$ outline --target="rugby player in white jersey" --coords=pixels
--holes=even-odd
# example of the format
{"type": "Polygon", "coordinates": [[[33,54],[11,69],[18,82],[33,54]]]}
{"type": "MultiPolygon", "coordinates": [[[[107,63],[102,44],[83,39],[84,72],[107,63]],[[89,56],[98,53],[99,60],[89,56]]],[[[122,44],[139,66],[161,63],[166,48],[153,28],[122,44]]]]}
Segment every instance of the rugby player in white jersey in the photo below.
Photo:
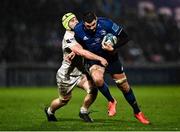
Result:
{"type": "Polygon", "coordinates": [[[72,31],[75,26],[78,22],[77,18],[76,17],[73,13],[66,13],[62,18],[62,23],[63,25],[66,30],[62,43],[63,55],[64,58],[61,66],[57,72],[56,79],[59,92],[59,98],[54,99],[51,103],[50,106],[45,108],[44,110],[46,114],[48,122],[49,121],[57,121],[56,117],[55,116],[55,111],[67,104],[70,99],[71,99],[72,91],[75,86],[77,86],[83,89],[87,92],[87,94],[84,99],[83,103],[80,109],[79,115],[81,119],[82,119],[86,122],[90,122],[94,121],[90,118],[89,114],[88,109],[92,103],[93,103],[96,98],[97,94],[97,89],[93,85],[92,81],[88,79],[86,74],[83,73],[84,69],[83,61],[83,57],[87,58],[88,59],[99,61],[102,65],[106,67],[108,65],[107,60],[103,58],[83,49],[76,41],[74,37],[74,32],[72,31]]]}

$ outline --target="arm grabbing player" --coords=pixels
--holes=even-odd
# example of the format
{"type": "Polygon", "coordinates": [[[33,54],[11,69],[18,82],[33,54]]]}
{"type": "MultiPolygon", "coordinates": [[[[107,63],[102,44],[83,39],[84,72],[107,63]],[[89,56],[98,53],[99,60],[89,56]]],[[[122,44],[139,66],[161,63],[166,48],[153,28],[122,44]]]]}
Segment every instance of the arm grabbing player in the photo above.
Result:
{"type": "Polygon", "coordinates": [[[108,64],[107,60],[102,57],[98,56],[99,55],[93,54],[93,53],[83,49],[81,45],[77,43],[77,44],[72,47],[71,48],[72,51],[76,54],[86,58],[87,59],[100,61],[100,62],[105,68],[108,64]]]}

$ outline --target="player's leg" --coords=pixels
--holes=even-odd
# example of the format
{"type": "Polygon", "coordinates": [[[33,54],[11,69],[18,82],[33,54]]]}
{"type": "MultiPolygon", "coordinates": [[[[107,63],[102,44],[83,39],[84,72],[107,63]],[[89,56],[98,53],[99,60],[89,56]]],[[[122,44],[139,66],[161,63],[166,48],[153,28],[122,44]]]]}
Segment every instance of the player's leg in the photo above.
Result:
{"type": "Polygon", "coordinates": [[[105,70],[104,67],[102,67],[98,65],[94,65],[90,67],[90,73],[93,80],[95,84],[99,90],[104,96],[108,101],[108,115],[110,116],[114,116],[116,113],[116,106],[117,102],[116,101],[112,96],[110,93],[108,86],[104,81],[104,74],[105,70]]]}
{"type": "Polygon", "coordinates": [[[95,84],[100,91],[108,101],[114,102],[114,99],[110,93],[109,88],[108,90],[108,86],[104,81],[104,73],[105,69],[102,67],[98,65],[92,65],[94,66],[90,67],[90,73],[93,80],[95,84]]]}
{"type": "Polygon", "coordinates": [[[116,84],[120,90],[121,90],[124,95],[124,96],[129,104],[131,105],[134,111],[134,113],[139,113],[140,111],[138,105],[136,101],[136,99],[131,88],[130,87],[127,81],[126,75],[123,73],[119,74],[113,74],[112,76],[116,83],[116,84]]]}
{"type": "Polygon", "coordinates": [[[95,86],[93,84],[92,80],[88,80],[86,76],[84,74],[81,80],[78,84],[78,88],[79,87],[83,89],[87,92],[87,94],[84,100],[82,107],[83,107],[88,110],[88,109],[90,106],[95,100],[97,96],[97,88],[95,88],[95,86]]]}
{"type": "Polygon", "coordinates": [[[89,111],[88,110],[91,105],[95,100],[97,96],[98,90],[97,92],[97,88],[94,87],[92,81],[87,79],[87,78],[84,74],[81,80],[78,84],[78,88],[79,87],[85,90],[86,90],[87,94],[84,99],[82,106],[81,106],[79,114],[80,118],[81,118],[86,122],[91,122],[94,120],[92,119],[91,119],[89,115],[89,111]]]}
{"type": "Polygon", "coordinates": [[[143,114],[140,110],[138,105],[134,94],[133,91],[130,86],[128,82],[125,74],[123,73],[119,74],[113,74],[112,76],[116,83],[116,84],[118,87],[122,92],[124,96],[127,101],[132,107],[134,111],[135,116],[140,122],[144,124],[148,124],[150,123],[147,118],[145,118],[143,114]]]}
{"type": "Polygon", "coordinates": [[[77,82],[80,78],[80,76],[78,77],[73,78],[69,78],[69,80],[65,81],[64,80],[62,75],[57,72],[56,79],[59,93],[60,97],[53,100],[48,108],[45,108],[45,111],[48,121],[57,121],[57,119],[55,119],[55,114],[56,110],[57,110],[67,104],[68,102],[71,98],[71,92],[74,87],[77,83],[77,82]],[[71,84],[68,83],[71,82],[71,84]]]}
{"type": "Polygon", "coordinates": [[[67,104],[71,98],[71,91],[68,95],[64,96],[60,96],[60,97],[55,99],[51,102],[50,106],[45,108],[45,111],[48,121],[57,121],[56,116],[55,118],[55,114],[56,110],[57,110],[67,104]]]}

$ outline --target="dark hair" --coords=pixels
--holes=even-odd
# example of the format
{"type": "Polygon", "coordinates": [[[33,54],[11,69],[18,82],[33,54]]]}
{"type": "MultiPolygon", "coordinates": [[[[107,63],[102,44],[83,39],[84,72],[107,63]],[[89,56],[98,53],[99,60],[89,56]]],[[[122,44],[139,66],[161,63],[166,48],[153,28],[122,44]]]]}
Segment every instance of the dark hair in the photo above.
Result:
{"type": "Polygon", "coordinates": [[[93,12],[87,12],[83,14],[82,20],[85,22],[90,23],[95,19],[96,19],[96,14],[93,12]]]}

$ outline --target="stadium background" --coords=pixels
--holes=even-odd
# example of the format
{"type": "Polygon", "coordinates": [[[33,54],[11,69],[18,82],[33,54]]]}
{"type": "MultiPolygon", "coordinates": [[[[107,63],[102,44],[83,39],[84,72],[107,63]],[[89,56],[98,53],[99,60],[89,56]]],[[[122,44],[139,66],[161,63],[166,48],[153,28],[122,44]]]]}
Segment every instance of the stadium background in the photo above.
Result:
{"type": "MultiPolygon", "coordinates": [[[[63,14],[70,11],[75,13],[80,20],[81,16],[81,13],[88,10],[92,10],[96,12],[98,16],[103,16],[108,17],[115,21],[115,22],[123,24],[128,32],[133,41],[129,42],[129,44],[123,47],[120,52],[120,57],[124,64],[125,70],[127,73],[132,84],[176,84],[180,82],[180,6],[180,2],[177,0],[167,0],[169,1],[159,0],[144,1],[136,0],[100,0],[96,1],[88,0],[18,0],[14,1],[8,0],[1,0],[0,9],[0,17],[1,15],[0,27],[0,86],[29,85],[55,85],[55,74],[61,63],[62,57],[61,42],[64,32],[64,30],[61,24],[60,20],[63,14]]],[[[112,85],[112,80],[109,80],[109,76],[106,76],[107,81],[112,85]]]]}

